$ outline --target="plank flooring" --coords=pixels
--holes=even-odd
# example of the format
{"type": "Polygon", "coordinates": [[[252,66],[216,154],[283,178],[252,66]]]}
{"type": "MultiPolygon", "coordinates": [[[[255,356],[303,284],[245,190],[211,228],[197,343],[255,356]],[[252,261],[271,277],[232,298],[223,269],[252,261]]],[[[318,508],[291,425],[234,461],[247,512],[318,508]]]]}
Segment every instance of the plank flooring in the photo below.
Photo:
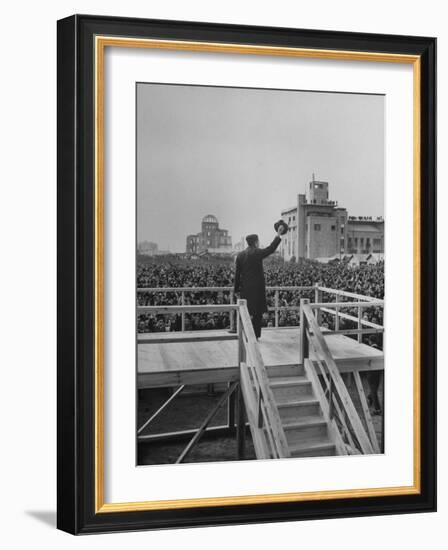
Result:
{"type": "MultiPolygon", "coordinates": [[[[194,383],[200,380],[219,381],[230,381],[237,376],[237,359],[238,347],[236,338],[226,331],[197,331],[189,332],[140,334],[138,349],[138,387],[147,387],[181,383],[194,383]]],[[[359,343],[355,340],[339,334],[326,333],[324,336],[332,354],[341,372],[384,369],[383,353],[369,346],[359,343]]],[[[263,329],[260,346],[265,365],[272,367],[297,364],[299,355],[299,328],[273,328],[263,329]]]]}

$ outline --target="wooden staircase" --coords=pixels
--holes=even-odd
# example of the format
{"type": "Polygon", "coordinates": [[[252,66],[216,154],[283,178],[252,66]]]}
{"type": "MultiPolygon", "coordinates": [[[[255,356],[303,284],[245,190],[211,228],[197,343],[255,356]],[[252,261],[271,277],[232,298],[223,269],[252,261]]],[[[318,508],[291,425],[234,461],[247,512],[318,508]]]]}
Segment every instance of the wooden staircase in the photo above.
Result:
{"type": "Polygon", "coordinates": [[[288,445],[291,457],[303,457],[326,456],[341,454],[346,454],[345,448],[339,433],[330,425],[330,421],[326,416],[319,400],[319,388],[314,388],[313,383],[308,377],[303,365],[288,365],[267,367],[269,385],[275,400],[288,445]]]}

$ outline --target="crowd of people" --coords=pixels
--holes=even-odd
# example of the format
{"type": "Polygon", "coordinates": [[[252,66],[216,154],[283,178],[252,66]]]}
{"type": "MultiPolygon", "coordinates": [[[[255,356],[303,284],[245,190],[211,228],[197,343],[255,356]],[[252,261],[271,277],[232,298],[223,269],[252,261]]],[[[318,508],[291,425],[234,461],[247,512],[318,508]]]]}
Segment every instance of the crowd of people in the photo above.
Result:
{"type": "MultiPolygon", "coordinates": [[[[234,264],[230,261],[208,261],[180,259],[165,261],[150,261],[138,264],[137,273],[137,288],[168,288],[163,291],[137,291],[137,305],[228,304],[235,300],[233,293],[234,264]],[[208,291],[185,291],[183,294],[175,289],[183,287],[228,287],[230,290],[208,291]]],[[[321,286],[384,299],[384,263],[352,267],[340,262],[329,264],[320,264],[316,262],[286,263],[275,261],[265,261],[266,286],[312,286],[317,283],[321,286]]],[[[182,318],[180,314],[167,315],[139,312],[137,327],[139,333],[152,332],[173,331],[182,330],[182,318]]],[[[230,328],[230,313],[185,313],[184,318],[184,330],[205,330],[230,328]]],[[[314,302],[314,291],[280,290],[278,294],[278,304],[281,308],[287,306],[299,306],[301,298],[308,298],[314,302]]],[[[278,309],[278,326],[297,326],[299,322],[299,312],[295,310],[278,309]]],[[[383,308],[372,308],[363,310],[363,318],[382,326],[383,308]]],[[[270,311],[264,315],[263,326],[275,326],[275,311],[270,311]]],[[[324,313],[322,323],[334,330],[334,316],[324,313]]],[[[275,307],[275,292],[267,290],[268,307],[275,307]]],[[[340,319],[340,328],[357,328],[352,321],[340,319]]],[[[324,301],[335,301],[335,295],[324,294],[324,301]]],[[[358,311],[344,310],[344,312],[356,316],[358,311]]]]}

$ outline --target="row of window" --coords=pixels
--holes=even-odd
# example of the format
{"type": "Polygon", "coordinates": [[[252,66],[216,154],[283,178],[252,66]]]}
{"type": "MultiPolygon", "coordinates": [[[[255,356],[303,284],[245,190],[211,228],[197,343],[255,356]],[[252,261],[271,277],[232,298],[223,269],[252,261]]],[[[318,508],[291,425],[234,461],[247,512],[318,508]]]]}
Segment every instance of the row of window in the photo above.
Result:
{"type": "MultiPolygon", "coordinates": [[[[314,231],[321,231],[321,224],[314,224],[314,231]]],[[[331,225],[331,231],[336,231],[336,227],[335,225],[331,225]]],[[[341,225],[341,234],[345,233],[344,232],[344,225],[341,225]]]]}
{"type": "MultiPolygon", "coordinates": [[[[364,241],[366,246],[368,248],[369,248],[371,244],[371,239],[369,238],[360,237],[359,239],[356,237],[352,239],[350,236],[348,239],[348,246],[352,248],[353,242],[356,249],[358,246],[358,242],[361,247],[365,246],[364,245],[364,241]]],[[[373,247],[381,247],[381,239],[379,238],[374,238],[372,239],[373,243],[373,247]]]]}

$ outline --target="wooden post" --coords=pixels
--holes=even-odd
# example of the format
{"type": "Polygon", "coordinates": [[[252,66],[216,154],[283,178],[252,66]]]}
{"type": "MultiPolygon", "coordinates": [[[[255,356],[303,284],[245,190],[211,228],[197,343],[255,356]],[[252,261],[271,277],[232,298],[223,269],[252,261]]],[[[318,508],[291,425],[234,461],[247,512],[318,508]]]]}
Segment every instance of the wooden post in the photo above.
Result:
{"type": "Polygon", "coordinates": [[[304,365],[304,359],[308,358],[309,354],[308,345],[308,340],[306,334],[307,321],[303,309],[304,304],[309,304],[309,299],[300,299],[300,335],[299,358],[299,364],[304,365]]]}
{"type": "MultiPolygon", "coordinates": [[[[228,402],[227,405],[227,424],[229,428],[233,431],[235,428],[235,421],[236,405],[235,392],[232,392],[229,396],[228,402]]],[[[230,389],[231,384],[229,381],[228,385],[228,389],[230,389]]]]}
{"type": "Polygon", "coordinates": [[[245,352],[243,338],[243,328],[239,308],[247,303],[245,299],[238,299],[237,303],[238,307],[236,312],[237,324],[238,348],[239,383],[236,392],[236,429],[237,451],[237,460],[244,459],[245,453],[245,415],[243,397],[241,386],[241,365],[245,360],[245,352]]]}
{"type": "Polygon", "coordinates": [[[381,409],[382,408],[381,414],[382,412],[381,425],[381,453],[385,453],[385,432],[384,434],[385,426],[385,381],[384,372],[383,370],[382,376],[383,386],[381,409]]]}
{"type": "Polygon", "coordinates": [[[237,390],[237,401],[236,399],[237,407],[237,429],[236,433],[237,445],[237,459],[241,460],[245,458],[245,412],[243,396],[241,388],[241,382],[239,382],[237,390]]]}
{"type": "MultiPolygon", "coordinates": [[[[185,312],[182,312],[181,317],[181,329],[183,333],[185,330],[185,312]]],[[[183,290],[181,293],[181,305],[184,306],[185,304],[185,294],[183,290]]]]}
{"type": "Polygon", "coordinates": [[[335,330],[338,331],[339,329],[339,307],[336,307],[335,310],[336,315],[335,316],[335,330]]]}
{"type": "MultiPolygon", "coordinates": [[[[362,307],[360,306],[358,306],[358,330],[361,330],[362,328],[362,307]]],[[[361,343],[362,343],[362,334],[360,333],[358,333],[358,342],[361,343]]]]}
{"type": "Polygon", "coordinates": [[[275,291],[275,327],[278,328],[279,324],[279,293],[278,289],[276,290],[275,291]]]}
{"type": "MultiPolygon", "coordinates": [[[[229,314],[230,318],[230,331],[232,331],[232,333],[235,329],[235,311],[231,311],[229,314]]],[[[234,302],[234,292],[232,289],[230,292],[230,304],[233,304],[234,302]]]]}
{"type": "Polygon", "coordinates": [[[333,410],[334,406],[333,401],[333,388],[334,382],[333,384],[333,379],[330,375],[330,381],[329,400],[329,416],[331,420],[333,417],[333,410]]]}
{"type": "MultiPolygon", "coordinates": [[[[238,366],[241,367],[241,363],[245,361],[245,351],[243,339],[243,330],[240,315],[239,308],[236,313],[237,313],[237,325],[238,347],[238,366]]],[[[239,299],[237,303],[238,306],[246,305],[247,301],[243,299],[239,299]]]]}
{"type": "Polygon", "coordinates": [[[370,412],[361,377],[359,372],[353,371],[353,377],[361,406],[367,428],[368,433],[371,444],[375,453],[380,453],[380,446],[378,442],[372,418],[370,412]]]}
{"type": "MultiPolygon", "coordinates": [[[[315,283],[315,298],[314,302],[317,303],[321,303],[323,294],[319,287],[319,284],[315,283]]],[[[318,325],[320,326],[322,322],[322,313],[320,308],[315,310],[315,315],[318,325]]]]}

